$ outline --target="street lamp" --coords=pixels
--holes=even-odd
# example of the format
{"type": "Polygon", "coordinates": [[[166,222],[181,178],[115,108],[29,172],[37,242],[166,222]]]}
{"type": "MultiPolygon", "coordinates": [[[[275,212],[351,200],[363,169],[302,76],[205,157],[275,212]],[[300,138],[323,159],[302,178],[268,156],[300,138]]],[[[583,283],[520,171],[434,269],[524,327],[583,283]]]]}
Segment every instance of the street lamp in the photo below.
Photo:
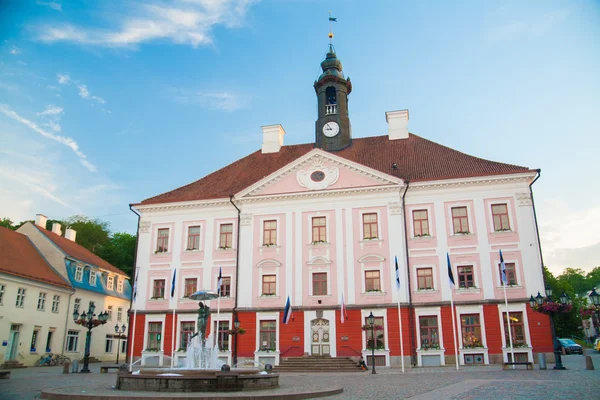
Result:
{"type": "Polygon", "coordinates": [[[590,293],[589,297],[595,307],[594,313],[596,317],[596,321],[594,325],[595,329],[597,329],[598,325],[600,322],[600,294],[597,293],[595,288],[593,288],[591,293],[590,293]]]}
{"type": "Polygon", "coordinates": [[[117,352],[117,358],[116,362],[117,364],[119,363],[120,343],[121,339],[122,339],[126,338],[122,335],[125,333],[126,329],[126,325],[124,323],[120,329],[118,324],[116,324],[115,327],[115,332],[117,336],[118,341],[117,352]]]}
{"type": "MultiPolygon", "coordinates": [[[[369,324],[371,328],[372,338],[371,337],[372,343],[372,374],[376,374],[375,363],[375,337],[374,333],[375,323],[375,318],[372,312],[370,312],[370,314],[367,318],[369,324]]],[[[368,340],[367,343],[368,345],[368,340]]]]}
{"type": "Polygon", "coordinates": [[[535,310],[550,315],[552,335],[554,345],[555,363],[554,370],[566,370],[562,363],[560,343],[556,337],[555,328],[554,315],[558,312],[564,312],[568,311],[567,306],[571,305],[571,300],[568,294],[563,292],[559,297],[560,304],[556,307],[552,297],[553,291],[550,286],[546,286],[545,290],[546,294],[546,299],[538,292],[537,296],[531,295],[529,301],[531,307],[535,310]],[[548,306],[545,308],[545,302],[548,306]]]}
{"type": "Polygon", "coordinates": [[[234,336],[233,340],[235,341],[234,344],[232,363],[234,367],[237,367],[237,356],[238,340],[238,335],[240,326],[240,322],[237,315],[237,311],[234,317],[234,321],[233,323],[235,332],[236,330],[236,335],[232,335],[234,336]]]}
{"type": "Polygon", "coordinates": [[[84,311],[80,316],[77,310],[73,312],[73,321],[77,324],[87,328],[86,337],[84,359],[84,365],[80,373],[89,373],[89,363],[91,340],[91,330],[96,327],[104,324],[107,322],[109,315],[106,311],[101,313],[95,318],[97,314],[94,314],[95,308],[95,303],[90,302],[87,313],[84,311]]]}

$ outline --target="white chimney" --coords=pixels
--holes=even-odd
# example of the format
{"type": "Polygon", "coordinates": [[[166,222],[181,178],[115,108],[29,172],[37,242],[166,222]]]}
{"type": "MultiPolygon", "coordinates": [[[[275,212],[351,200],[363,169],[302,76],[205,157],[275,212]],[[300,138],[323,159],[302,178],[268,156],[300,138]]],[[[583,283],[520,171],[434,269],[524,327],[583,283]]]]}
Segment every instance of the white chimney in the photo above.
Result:
{"type": "Polygon", "coordinates": [[[281,124],[271,125],[261,127],[263,134],[262,153],[274,153],[279,152],[283,144],[285,132],[281,124]]]}
{"type": "Polygon", "coordinates": [[[52,226],[52,232],[60,236],[61,234],[62,236],[61,224],[59,223],[54,222],[52,226]]]}
{"type": "Polygon", "coordinates": [[[408,110],[400,110],[394,111],[386,112],[386,120],[388,124],[388,134],[389,140],[406,139],[408,138],[408,126],[409,114],[408,110]]]}
{"type": "Polygon", "coordinates": [[[72,229],[70,227],[66,229],[65,234],[65,238],[66,238],[74,242],[75,242],[76,235],[76,231],[72,229]]]}
{"type": "Polygon", "coordinates": [[[41,214],[36,214],[35,221],[35,225],[39,226],[45,229],[46,229],[47,218],[45,215],[41,214]]]}

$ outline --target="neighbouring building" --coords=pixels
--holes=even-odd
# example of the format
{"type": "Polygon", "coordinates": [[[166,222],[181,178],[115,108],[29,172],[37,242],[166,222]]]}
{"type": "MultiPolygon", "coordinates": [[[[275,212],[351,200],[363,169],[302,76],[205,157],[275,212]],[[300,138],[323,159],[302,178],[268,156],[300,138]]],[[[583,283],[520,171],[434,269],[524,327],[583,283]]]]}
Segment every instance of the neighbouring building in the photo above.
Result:
{"type": "Polygon", "coordinates": [[[450,299],[455,302],[459,360],[461,364],[487,364],[509,359],[508,334],[498,252],[502,249],[507,268],[509,313],[517,360],[534,361],[535,352],[553,352],[549,317],[532,311],[527,301],[530,295],[544,290],[540,249],[531,190],[539,171],[470,156],[408,132],[409,110],[386,112],[388,135],[353,138],[348,107],[352,84],[343,74],[341,63],[331,47],[321,65],[323,72],[314,85],[318,105],[314,143],[284,146],[285,131],[281,125],[262,126],[263,148],[197,181],[132,205],[140,215],[137,260],[138,285],[134,356],[146,364],[162,363],[174,353],[177,364],[183,360],[187,337],[195,331],[197,303],[187,297],[199,288],[216,290],[217,278],[222,267],[223,281],[219,321],[212,314],[211,330],[219,330],[220,357],[226,362],[249,360],[277,365],[283,358],[303,355],[364,356],[368,363],[387,366],[400,364],[400,318],[405,361],[419,366],[451,364],[455,362],[450,299]],[[362,329],[371,311],[375,317],[375,338],[362,329]],[[288,296],[294,313],[287,325],[281,319],[288,296]],[[452,291],[448,283],[447,252],[452,265],[456,286],[452,291]],[[246,334],[228,335],[237,317],[246,334]],[[170,296],[173,272],[177,270],[175,299],[170,296]],[[396,290],[395,257],[398,261],[401,286],[396,290]],[[375,346],[375,360],[371,360],[371,347],[375,346]],[[346,310],[342,323],[342,297],[346,310]]]}
{"type": "MultiPolygon", "coordinates": [[[[18,229],[16,234],[23,235],[34,245],[36,250],[46,261],[54,272],[64,280],[70,289],[70,293],[61,300],[61,306],[66,316],[60,320],[61,328],[60,337],[61,343],[57,343],[52,350],[53,353],[60,353],[72,359],[83,359],[87,328],[74,323],[72,315],[76,309],[80,313],[87,312],[90,303],[95,303],[95,314],[106,311],[110,314],[106,324],[93,329],[90,350],[91,357],[103,361],[116,360],[118,350],[123,361],[126,354],[126,341],[115,338],[115,325],[127,325],[132,290],[127,274],[75,242],[76,232],[68,227],[62,237],[62,228],[60,224],[54,223],[51,231],[46,229],[47,217],[38,213],[34,224],[27,222],[18,229]]],[[[23,316],[33,322],[40,313],[23,316]]],[[[51,298],[46,301],[50,304],[51,298]]]]}

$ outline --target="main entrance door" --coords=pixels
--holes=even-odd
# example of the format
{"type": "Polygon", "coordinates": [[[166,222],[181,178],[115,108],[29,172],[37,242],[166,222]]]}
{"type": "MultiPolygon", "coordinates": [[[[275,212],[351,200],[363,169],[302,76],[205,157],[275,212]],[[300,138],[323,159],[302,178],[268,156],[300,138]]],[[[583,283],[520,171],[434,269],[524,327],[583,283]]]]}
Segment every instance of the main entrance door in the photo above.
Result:
{"type": "Polygon", "coordinates": [[[20,325],[16,324],[12,324],[11,327],[9,339],[8,344],[8,350],[5,356],[5,361],[11,361],[16,360],[17,354],[18,345],[19,343],[20,325]]]}
{"type": "Polygon", "coordinates": [[[311,355],[329,355],[330,353],[329,319],[318,318],[311,321],[311,331],[312,335],[311,350],[311,355]]]}

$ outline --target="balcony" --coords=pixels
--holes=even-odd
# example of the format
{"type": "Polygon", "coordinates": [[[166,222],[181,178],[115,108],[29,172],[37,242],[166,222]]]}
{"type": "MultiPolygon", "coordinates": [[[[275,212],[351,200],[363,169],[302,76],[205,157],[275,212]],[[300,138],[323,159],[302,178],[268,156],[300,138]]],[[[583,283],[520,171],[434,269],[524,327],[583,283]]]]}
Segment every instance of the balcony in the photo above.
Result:
{"type": "Polygon", "coordinates": [[[337,114],[337,104],[330,104],[326,105],[326,115],[333,115],[337,114]]]}

